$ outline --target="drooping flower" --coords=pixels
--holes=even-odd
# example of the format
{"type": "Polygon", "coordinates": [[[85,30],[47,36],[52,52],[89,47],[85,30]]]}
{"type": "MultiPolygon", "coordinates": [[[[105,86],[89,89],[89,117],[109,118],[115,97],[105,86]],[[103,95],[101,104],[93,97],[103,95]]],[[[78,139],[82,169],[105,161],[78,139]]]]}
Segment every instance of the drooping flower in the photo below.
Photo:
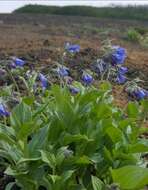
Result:
{"type": "Polygon", "coordinates": [[[69,69],[63,66],[59,66],[57,69],[57,72],[60,77],[65,77],[69,75],[69,69]]]}
{"type": "Polygon", "coordinates": [[[89,73],[83,72],[82,78],[83,82],[87,85],[89,85],[93,82],[93,78],[89,73]]]}
{"type": "Polygon", "coordinates": [[[80,50],[80,45],[74,44],[66,43],[65,48],[68,52],[73,53],[79,52],[80,50]]]}
{"type": "Polygon", "coordinates": [[[0,116],[6,116],[6,117],[10,115],[10,112],[7,111],[5,107],[1,102],[0,105],[0,116]]]}
{"type": "Polygon", "coordinates": [[[134,91],[134,95],[135,95],[137,99],[142,99],[146,97],[147,95],[144,89],[140,88],[138,88],[138,89],[134,91]]]}
{"type": "Polygon", "coordinates": [[[79,93],[80,91],[80,89],[73,86],[70,86],[69,88],[70,92],[74,95],[79,93]]]}
{"type": "Polygon", "coordinates": [[[9,66],[11,69],[16,69],[16,64],[13,62],[11,62],[9,66]]]}
{"type": "Polygon", "coordinates": [[[127,54],[125,49],[119,46],[112,46],[113,51],[111,55],[112,64],[123,64],[127,56],[127,54]]]}
{"type": "Polygon", "coordinates": [[[120,67],[119,69],[119,73],[122,74],[124,74],[128,72],[128,71],[127,67],[120,67]]]}
{"type": "Polygon", "coordinates": [[[122,74],[119,73],[117,76],[116,81],[118,84],[122,84],[125,83],[126,79],[126,77],[122,74]]]}
{"type": "Polygon", "coordinates": [[[40,82],[41,80],[42,89],[45,90],[46,89],[48,85],[48,81],[46,77],[42,74],[40,72],[39,76],[40,82]]]}
{"type": "Polygon", "coordinates": [[[19,67],[23,67],[25,63],[25,61],[21,59],[17,58],[13,58],[14,64],[19,67]]]}

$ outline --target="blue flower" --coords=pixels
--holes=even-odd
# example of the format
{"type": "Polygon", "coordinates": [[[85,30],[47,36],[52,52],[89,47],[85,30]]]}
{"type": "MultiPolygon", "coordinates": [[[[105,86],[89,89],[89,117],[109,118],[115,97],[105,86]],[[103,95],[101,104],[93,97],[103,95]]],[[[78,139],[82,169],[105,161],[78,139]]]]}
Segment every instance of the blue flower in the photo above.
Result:
{"type": "Polygon", "coordinates": [[[128,71],[127,67],[120,67],[119,69],[119,73],[122,74],[124,74],[128,72],[128,71]]]}
{"type": "Polygon", "coordinates": [[[74,95],[78,93],[79,93],[80,90],[78,90],[80,89],[73,86],[70,86],[69,88],[70,92],[74,95]]]}
{"type": "Polygon", "coordinates": [[[89,74],[84,72],[82,76],[82,78],[83,82],[87,85],[90,85],[93,81],[93,77],[89,74]]]}
{"type": "Polygon", "coordinates": [[[65,49],[69,52],[71,53],[75,53],[80,51],[80,45],[74,44],[70,45],[70,43],[66,43],[65,49]]]}
{"type": "Polygon", "coordinates": [[[48,81],[46,77],[42,74],[40,72],[39,76],[40,82],[41,80],[42,89],[45,90],[46,89],[48,85],[48,81]]]}
{"type": "Polygon", "coordinates": [[[127,78],[123,75],[119,73],[117,76],[116,81],[117,83],[121,84],[125,83],[126,79],[127,78]]]}
{"type": "Polygon", "coordinates": [[[112,63],[115,64],[123,64],[125,60],[126,56],[127,58],[126,50],[124,48],[117,46],[113,46],[113,52],[111,56],[112,60],[112,63]]]}
{"type": "Polygon", "coordinates": [[[58,66],[57,73],[58,73],[60,77],[65,77],[69,75],[69,69],[63,66],[59,67],[58,66]]]}
{"type": "Polygon", "coordinates": [[[146,97],[147,96],[145,90],[140,88],[134,91],[134,95],[135,95],[137,99],[142,99],[146,97]]]}
{"type": "Polygon", "coordinates": [[[16,64],[13,62],[11,62],[9,66],[10,66],[11,69],[15,69],[16,68],[16,64]]]}
{"type": "Polygon", "coordinates": [[[146,95],[147,98],[148,96],[148,91],[146,90],[144,90],[144,91],[146,95]]]}
{"type": "Polygon", "coordinates": [[[25,63],[25,61],[21,59],[17,58],[14,58],[13,60],[16,66],[21,67],[23,67],[25,63]]]}
{"type": "Polygon", "coordinates": [[[10,114],[6,109],[4,105],[1,103],[0,104],[0,116],[9,116],[10,114]]]}

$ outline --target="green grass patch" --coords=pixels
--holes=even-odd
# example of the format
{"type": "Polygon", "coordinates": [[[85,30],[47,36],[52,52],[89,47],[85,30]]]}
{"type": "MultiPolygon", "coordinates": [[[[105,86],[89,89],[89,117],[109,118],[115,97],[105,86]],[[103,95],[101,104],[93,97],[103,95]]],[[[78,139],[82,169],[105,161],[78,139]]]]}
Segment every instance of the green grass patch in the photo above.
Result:
{"type": "Polygon", "coordinates": [[[100,7],[82,6],[65,6],[61,7],[55,6],[35,5],[26,5],[26,6],[19,8],[14,11],[14,13],[39,13],[44,14],[63,15],[82,16],[88,16],[101,18],[128,19],[144,20],[148,20],[148,6],[131,6],[123,7],[119,6],[113,7],[100,7]]]}

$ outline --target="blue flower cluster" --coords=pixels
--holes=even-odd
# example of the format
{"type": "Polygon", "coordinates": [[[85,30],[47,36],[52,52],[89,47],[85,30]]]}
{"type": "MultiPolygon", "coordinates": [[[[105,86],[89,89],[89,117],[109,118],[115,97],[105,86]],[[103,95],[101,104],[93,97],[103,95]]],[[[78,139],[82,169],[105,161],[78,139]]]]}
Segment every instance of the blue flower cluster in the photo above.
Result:
{"type": "Polygon", "coordinates": [[[126,78],[125,75],[128,71],[129,70],[125,67],[121,66],[122,63],[123,65],[127,56],[126,50],[123,48],[119,46],[112,46],[111,62],[114,67],[115,65],[118,69],[118,71],[116,81],[118,84],[122,84],[126,82],[126,78]]]}

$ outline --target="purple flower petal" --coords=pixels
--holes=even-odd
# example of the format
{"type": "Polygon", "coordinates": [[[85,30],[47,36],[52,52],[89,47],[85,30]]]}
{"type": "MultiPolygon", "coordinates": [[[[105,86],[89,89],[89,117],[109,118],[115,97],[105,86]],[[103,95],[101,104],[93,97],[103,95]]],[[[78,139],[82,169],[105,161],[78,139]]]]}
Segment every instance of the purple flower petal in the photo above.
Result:
{"type": "Polygon", "coordinates": [[[40,72],[39,76],[39,80],[40,78],[41,84],[43,89],[46,89],[48,85],[48,81],[46,77],[42,74],[40,72]]]}
{"type": "Polygon", "coordinates": [[[0,116],[6,116],[6,117],[10,115],[10,112],[8,112],[3,104],[0,104],[0,116]]]}
{"type": "Polygon", "coordinates": [[[58,67],[57,72],[60,77],[65,77],[69,75],[69,69],[65,68],[67,67],[60,66],[62,67],[58,67]]]}
{"type": "Polygon", "coordinates": [[[126,50],[124,48],[117,46],[113,46],[113,52],[111,56],[112,60],[112,64],[123,64],[125,60],[126,56],[127,58],[126,50]]]}
{"type": "Polygon", "coordinates": [[[83,73],[82,78],[83,82],[87,85],[89,85],[93,82],[93,78],[90,74],[86,73],[83,73]]]}
{"type": "Polygon", "coordinates": [[[146,95],[145,90],[141,89],[136,89],[138,90],[134,91],[134,95],[135,95],[137,99],[144,99],[142,98],[146,97],[146,95]]]}
{"type": "Polygon", "coordinates": [[[68,42],[65,47],[66,50],[71,53],[75,53],[80,51],[80,45],[75,44],[71,45],[70,45],[68,42]]]}
{"type": "Polygon", "coordinates": [[[126,77],[124,75],[120,74],[119,73],[116,79],[116,82],[120,84],[121,84],[125,83],[126,79],[126,77]]]}
{"type": "Polygon", "coordinates": [[[70,92],[74,95],[78,93],[79,93],[80,90],[78,90],[80,89],[73,86],[70,86],[69,91],[70,89],[70,92]]]}
{"type": "Polygon", "coordinates": [[[128,72],[128,71],[127,67],[120,67],[119,69],[119,73],[122,74],[124,74],[128,72]]]}
{"type": "Polygon", "coordinates": [[[19,67],[23,67],[25,63],[25,61],[21,59],[17,58],[15,58],[14,61],[15,65],[19,67]]]}

